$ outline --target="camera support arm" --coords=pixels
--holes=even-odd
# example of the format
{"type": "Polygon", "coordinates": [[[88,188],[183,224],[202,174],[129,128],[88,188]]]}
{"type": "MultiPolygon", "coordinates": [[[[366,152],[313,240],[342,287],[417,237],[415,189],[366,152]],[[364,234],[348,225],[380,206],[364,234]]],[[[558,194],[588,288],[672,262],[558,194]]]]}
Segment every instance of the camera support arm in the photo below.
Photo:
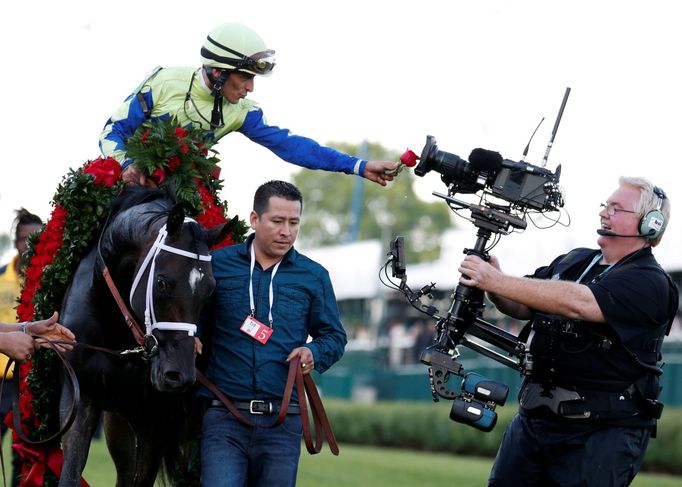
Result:
{"type": "MultiPolygon", "coordinates": [[[[455,347],[462,345],[506,366],[524,372],[525,345],[516,336],[485,321],[481,317],[484,306],[484,292],[476,288],[460,284],[454,290],[452,303],[446,315],[438,318],[435,343],[422,352],[419,360],[430,367],[429,373],[434,401],[439,396],[448,399],[457,398],[457,393],[448,389],[446,384],[450,374],[462,375],[462,365],[457,361],[458,353],[455,347]],[[505,355],[470,339],[469,335],[504,351],[505,355]]],[[[517,228],[525,228],[525,221],[495,209],[466,203],[451,197],[434,193],[434,194],[471,211],[474,224],[478,227],[476,243],[472,249],[465,249],[466,255],[476,255],[488,261],[489,255],[485,249],[492,234],[507,231],[510,226],[517,228]]]]}
{"type": "Polygon", "coordinates": [[[527,223],[524,219],[514,216],[509,213],[497,210],[486,206],[469,203],[457,199],[437,192],[432,192],[433,195],[443,199],[452,204],[455,204],[462,208],[470,209],[473,222],[476,227],[486,229],[494,233],[507,233],[510,227],[522,230],[526,229],[527,223]]]}

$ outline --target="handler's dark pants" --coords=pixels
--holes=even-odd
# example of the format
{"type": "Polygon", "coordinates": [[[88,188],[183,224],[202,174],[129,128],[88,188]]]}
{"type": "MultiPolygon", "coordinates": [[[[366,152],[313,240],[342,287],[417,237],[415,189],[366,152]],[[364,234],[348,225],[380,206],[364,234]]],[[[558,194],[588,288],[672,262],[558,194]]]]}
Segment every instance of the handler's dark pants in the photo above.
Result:
{"type": "Polygon", "coordinates": [[[226,409],[221,407],[209,407],[204,415],[203,420],[201,448],[201,484],[205,487],[292,487],[296,485],[297,471],[301,448],[302,430],[301,416],[296,414],[288,414],[282,425],[272,428],[264,426],[272,424],[275,419],[273,415],[245,415],[254,425],[253,427],[242,424],[226,409]]]}
{"type": "Polygon", "coordinates": [[[517,414],[507,428],[489,478],[489,487],[548,487],[552,486],[573,487],[621,487],[629,485],[641,467],[651,431],[651,427],[638,428],[590,425],[586,423],[560,422],[543,419],[532,419],[522,414],[517,414]]]}

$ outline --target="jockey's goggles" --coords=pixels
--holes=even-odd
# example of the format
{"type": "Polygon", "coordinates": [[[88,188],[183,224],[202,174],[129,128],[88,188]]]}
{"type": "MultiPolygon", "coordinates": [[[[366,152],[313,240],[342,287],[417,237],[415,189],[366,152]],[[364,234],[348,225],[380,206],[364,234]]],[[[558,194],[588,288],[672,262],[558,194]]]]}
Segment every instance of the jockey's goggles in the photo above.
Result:
{"type": "Polygon", "coordinates": [[[247,69],[261,75],[269,74],[275,66],[275,60],[274,51],[269,50],[267,51],[260,52],[248,57],[248,58],[245,62],[244,68],[237,68],[240,69],[247,69]]]}
{"type": "Polygon", "coordinates": [[[243,54],[219,43],[209,36],[207,40],[219,48],[237,56],[238,59],[229,57],[221,56],[202,47],[201,51],[201,55],[205,57],[227,65],[233,66],[235,70],[243,70],[252,72],[259,75],[265,75],[271,72],[275,65],[275,51],[271,50],[262,51],[249,56],[243,54]]]}

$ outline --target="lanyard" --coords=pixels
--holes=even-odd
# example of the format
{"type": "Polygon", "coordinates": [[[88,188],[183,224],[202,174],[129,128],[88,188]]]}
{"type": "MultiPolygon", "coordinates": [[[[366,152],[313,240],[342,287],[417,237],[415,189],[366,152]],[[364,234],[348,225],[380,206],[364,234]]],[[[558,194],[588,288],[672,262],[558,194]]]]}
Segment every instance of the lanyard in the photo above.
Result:
{"type": "MultiPolygon", "coordinates": [[[[580,283],[582,280],[588,273],[593,266],[603,257],[603,253],[598,253],[593,259],[582,274],[581,275],[575,282],[580,283]]],[[[598,275],[600,276],[610,270],[610,268],[614,265],[612,264],[611,264],[598,275]]]]}
{"type": "MultiPolygon", "coordinates": [[[[252,279],[256,260],[255,255],[254,245],[252,241],[250,248],[251,257],[250,270],[249,292],[251,316],[255,316],[255,303],[254,299],[252,279]]],[[[273,326],[272,308],[273,296],[273,283],[275,275],[281,262],[281,260],[273,267],[269,284],[268,303],[268,314],[269,324],[272,329],[273,326]]]]}

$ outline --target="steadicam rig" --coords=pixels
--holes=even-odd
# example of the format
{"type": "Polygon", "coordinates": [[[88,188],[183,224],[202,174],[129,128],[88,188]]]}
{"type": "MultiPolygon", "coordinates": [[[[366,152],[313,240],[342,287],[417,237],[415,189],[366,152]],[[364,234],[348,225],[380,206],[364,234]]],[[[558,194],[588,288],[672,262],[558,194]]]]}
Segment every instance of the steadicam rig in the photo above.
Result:
{"type": "Polygon", "coordinates": [[[525,347],[515,336],[481,319],[483,305],[483,295],[480,290],[461,285],[455,290],[453,304],[446,314],[441,314],[435,307],[423,304],[421,300],[424,296],[430,297],[435,284],[431,283],[414,292],[408,287],[404,254],[404,237],[400,236],[392,240],[388,259],[382,270],[385,275],[384,284],[404,294],[409,303],[419,311],[437,320],[434,342],[421,353],[420,361],[429,366],[428,371],[434,402],[442,398],[453,401],[449,418],[485,431],[491,431],[497,422],[496,406],[505,404],[509,386],[495,382],[475,373],[464,373],[462,364],[457,361],[459,354],[457,346],[462,345],[524,373],[530,362],[527,358],[525,347]],[[460,391],[452,391],[448,387],[452,375],[463,376],[460,391]],[[506,354],[487,348],[469,337],[475,337],[495,346],[506,354]],[[387,276],[390,265],[392,277],[400,279],[400,283],[395,283],[387,276]]]}
{"type": "MultiPolygon", "coordinates": [[[[461,345],[527,375],[533,368],[533,359],[526,346],[518,337],[482,319],[484,305],[484,293],[479,289],[459,284],[453,292],[451,307],[442,315],[435,307],[423,304],[421,300],[424,296],[429,297],[435,286],[434,282],[414,293],[407,284],[403,237],[396,237],[392,242],[387,261],[382,270],[386,277],[385,285],[402,293],[413,307],[436,320],[434,340],[420,355],[420,361],[429,366],[428,372],[434,401],[444,398],[453,401],[450,417],[454,420],[488,432],[496,425],[496,406],[505,404],[509,387],[487,379],[475,373],[464,373],[462,364],[457,361],[461,345]],[[463,377],[460,391],[452,391],[447,386],[452,375],[463,377]],[[394,278],[401,281],[395,284],[388,276],[389,264],[394,278]]],[[[524,162],[504,159],[499,153],[483,149],[474,149],[467,161],[454,154],[439,150],[434,138],[429,135],[414,173],[421,177],[433,170],[441,175],[441,179],[448,187],[448,195],[432,193],[445,200],[453,210],[470,210],[470,220],[477,228],[477,239],[473,248],[463,250],[468,255],[476,255],[485,260],[489,260],[488,243],[492,235],[501,235],[526,228],[526,215],[531,212],[545,213],[559,210],[565,204],[559,185],[560,165],[554,173],[544,168],[570,92],[567,87],[541,167],[524,162]],[[478,203],[470,203],[454,198],[457,193],[476,194],[480,197],[478,203]]]]}

